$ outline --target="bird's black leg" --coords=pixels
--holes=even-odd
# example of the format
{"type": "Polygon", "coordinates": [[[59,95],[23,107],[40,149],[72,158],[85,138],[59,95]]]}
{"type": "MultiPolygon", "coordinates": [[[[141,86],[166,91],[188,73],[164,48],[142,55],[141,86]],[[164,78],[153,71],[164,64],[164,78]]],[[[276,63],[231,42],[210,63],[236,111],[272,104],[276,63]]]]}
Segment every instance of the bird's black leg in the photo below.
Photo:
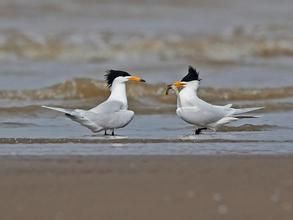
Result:
{"type": "Polygon", "coordinates": [[[108,135],[107,132],[106,128],[104,131],[104,135],[108,135]]]}
{"type": "Polygon", "coordinates": [[[195,135],[199,135],[202,131],[208,129],[206,128],[199,128],[195,130],[195,135]]]}
{"type": "Polygon", "coordinates": [[[112,136],[116,135],[114,133],[114,128],[112,131],[112,136]]]}

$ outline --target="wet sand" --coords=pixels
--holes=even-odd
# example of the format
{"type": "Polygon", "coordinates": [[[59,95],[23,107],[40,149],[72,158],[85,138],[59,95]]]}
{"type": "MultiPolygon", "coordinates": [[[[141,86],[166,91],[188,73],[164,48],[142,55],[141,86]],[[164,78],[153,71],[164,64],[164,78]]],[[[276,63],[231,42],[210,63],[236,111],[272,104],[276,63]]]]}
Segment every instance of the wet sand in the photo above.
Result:
{"type": "Polygon", "coordinates": [[[100,156],[96,157],[1,157],[0,162],[0,215],[1,219],[20,219],[24,220],[39,219],[43,220],[108,219],[224,219],[266,219],[292,219],[293,213],[293,156],[288,156],[100,156]]]}

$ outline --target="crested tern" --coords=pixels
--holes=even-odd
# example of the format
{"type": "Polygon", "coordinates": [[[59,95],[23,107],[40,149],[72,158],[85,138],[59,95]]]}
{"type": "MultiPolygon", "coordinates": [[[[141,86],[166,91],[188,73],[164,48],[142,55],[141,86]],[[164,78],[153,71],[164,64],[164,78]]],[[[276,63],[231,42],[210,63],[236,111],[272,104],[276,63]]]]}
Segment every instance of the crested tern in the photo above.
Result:
{"type": "Polygon", "coordinates": [[[248,115],[244,113],[246,113],[258,110],[264,107],[244,108],[238,109],[232,108],[232,104],[228,104],[224,106],[213,105],[201,99],[197,96],[197,92],[200,84],[201,79],[199,77],[199,73],[191,66],[189,66],[188,73],[187,75],[183,77],[181,81],[177,81],[172,84],[167,86],[166,95],[170,89],[174,90],[177,97],[177,106],[176,113],[181,119],[190,124],[194,125],[196,135],[201,133],[201,131],[208,129],[215,131],[217,128],[230,122],[245,118],[255,118],[260,117],[255,115],[248,115]]]}
{"type": "Polygon", "coordinates": [[[108,70],[105,77],[107,84],[111,91],[111,93],[107,100],[103,102],[97,106],[88,110],[76,109],[67,109],[55,107],[45,106],[41,107],[64,113],[70,119],[77,122],[83,126],[88,128],[93,132],[99,132],[104,131],[104,134],[107,135],[107,130],[112,130],[112,136],[114,136],[114,129],[122,128],[130,123],[134,116],[134,112],[128,109],[128,104],[126,92],[126,82],[129,81],[142,82],[146,81],[137,76],[132,76],[127,72],[119,70],[108,70]]]}

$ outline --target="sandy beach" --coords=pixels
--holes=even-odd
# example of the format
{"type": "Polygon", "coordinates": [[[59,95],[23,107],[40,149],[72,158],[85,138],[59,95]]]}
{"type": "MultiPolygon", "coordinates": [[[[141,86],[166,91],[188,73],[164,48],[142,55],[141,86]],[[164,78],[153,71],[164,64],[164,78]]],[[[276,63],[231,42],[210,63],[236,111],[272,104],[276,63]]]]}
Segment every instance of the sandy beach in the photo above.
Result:
{"type": "Polygon", "coordinates": [[[106,219],[216,219],[280,219],[292,219],[293,213],[293,156],[287,156],[99,156],[97,157],[2,157],[0,161],[0,196],[0,217],[7,220],[14,219],[30,220],[35,219],[45,220],[106,219]]]}

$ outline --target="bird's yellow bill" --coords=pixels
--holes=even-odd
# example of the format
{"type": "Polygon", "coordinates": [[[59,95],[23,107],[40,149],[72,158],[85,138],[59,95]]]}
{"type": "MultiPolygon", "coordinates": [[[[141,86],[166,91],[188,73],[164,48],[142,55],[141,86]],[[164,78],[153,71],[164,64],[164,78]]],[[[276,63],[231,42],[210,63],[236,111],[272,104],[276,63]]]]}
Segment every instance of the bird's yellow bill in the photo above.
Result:
{"type": "Polygon", "coordinates": [[[177,81],[172,84],[175,86],[175,87],[180,89],[181,88],[185,86],[187,84],[185,82],[177,81]]]}
{"type": "Polygon", "coordinates": [[[130,81],[143,82],[144,82],[146,81],[138,76],[131,76],[127,79],[130,81]]]}

